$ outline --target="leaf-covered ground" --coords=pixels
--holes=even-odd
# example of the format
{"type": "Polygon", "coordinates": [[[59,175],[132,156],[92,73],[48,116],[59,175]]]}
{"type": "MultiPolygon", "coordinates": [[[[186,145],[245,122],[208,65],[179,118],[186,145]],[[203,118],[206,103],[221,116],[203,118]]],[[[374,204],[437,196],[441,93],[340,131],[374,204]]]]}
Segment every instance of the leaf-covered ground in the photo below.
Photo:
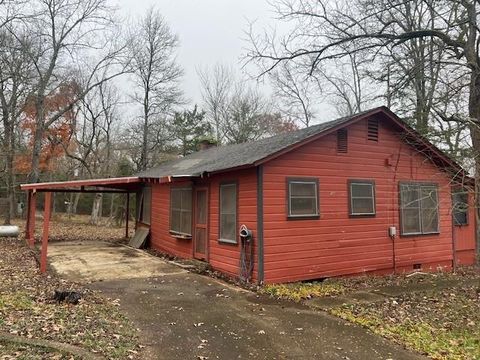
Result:
{"type": "Polygon", "coordinates": [[[443,290],[407,293],[400,296],[387,298],[383,301],[364,304],[353,304],[331,309],[333,314],[366,327],[379,334],[392,339],[422,353],[426,354],[435,359],[463,359],[467,360],[480,359],[480,284],[474,285],[463,284],[458,286],[443,290]]]}
{"type": "MultiPolygon", "coordinates": [[[[122,226],[115,226],[111,224],[108,218],[101,218],[98,226],[89,224],[90,217],[85,215],[74,215],[70,217],[64,214],[56,214],[50,222],[49,231],[49,241],[125,241],[125,224],[122,226]]],[[[35,223],[36,230],[35,235],[37,241],[41,241],[43,221],[38,218],[35,223]]],[[[24,232],[25,221],[16,219],[13,224],[19,226],[22,233],[24,232]]],[[[134,223],[131,221],[129,229],[129,236],[132,236],[134,232],[134,223]]]]}
{"type": "Polygon", "coordinates": [[[374,332],[395,341],[434,359],[471,360],[480,359],[480,269],[476,267],[459,268],[456,272],[406,274],[391,276],[368,276],[334,279],[328,279],[322,282],[303,282],[279,285],[267,285],[261,291],[275,297],[298,301],[302,301],[314,298],[337,297],[337,305],[323,307],[328,311],[337,316],[370,329],[374,332]],[[371,300],[359,301],[355,294],[366,294],[376,295],[371,300]]]}
{"type": "MultiPolygon", "coordinates": [[[[0,332],[21,336],[27,338],[52,340],[78,346],[108,358],[118,359],[139,358],[141,349],[138,343],[136,331],[119,310],[118,301],[105,299],[77,284],[67,282],[53,275],[41,275],[38,271],[38,266],[32,252],[23,245],[23,240],[0,239],[0,332]],[[74,290],[82,292],[82,298],[77,306],[63,303],[58,303],[51,299],[56,289],[65,290],[74,290]]],[[[46,357],[42,354],[45,350],[2,343],[0,347],[0,358],[11,356],[15,358],[22,358],[24,352],[31,354],[35,350],[35,354],[28,358],[62,358],[61,354],[56,357],[46,357]]]]}

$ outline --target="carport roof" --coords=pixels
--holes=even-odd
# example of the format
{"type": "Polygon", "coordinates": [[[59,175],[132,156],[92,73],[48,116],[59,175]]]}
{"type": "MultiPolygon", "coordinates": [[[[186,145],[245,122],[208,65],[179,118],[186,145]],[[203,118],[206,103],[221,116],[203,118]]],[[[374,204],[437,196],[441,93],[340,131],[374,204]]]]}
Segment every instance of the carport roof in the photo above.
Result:
{"type": "Polygon", "coordinates": [[[22,190],[52,191],[76,191],[80,192],[84,191],[88,191],[88,188],[94,188],[96,192],[101,192],[102,189],[115,190],[131,191],[136,189],[141,181],[138,177],[122,177],[120,178],[108,178],[100,179],[80,180],[57,182],[36,183],[20,185],[22,190]]]}

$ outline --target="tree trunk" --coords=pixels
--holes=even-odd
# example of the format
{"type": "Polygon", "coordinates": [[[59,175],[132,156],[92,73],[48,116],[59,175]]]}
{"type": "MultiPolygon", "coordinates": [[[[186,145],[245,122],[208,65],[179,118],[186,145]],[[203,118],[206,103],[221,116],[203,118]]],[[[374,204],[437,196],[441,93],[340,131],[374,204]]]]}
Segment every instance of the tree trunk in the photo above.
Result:
{"type": "Polygon", "coordinates": [[[28,179],[28,183],[35,183],[39,181],[40,175],[40,159],[42,147],[42,143],[44,132],[45,121],[44,106],[44,98],[43,94],[37,95],[37,99],[35,108],[36,112],[36,120],[32,153],[31,170],[28,179]]]}
{"type": "Polygon", "coordinates": [[[6,153],[6,172],[5,176],[7,204],[6,209],[4,225],[11,225],[11,220],[15,213],[14,192],[14,187],[13,160],[14,156],[13,151],[14,142],[13,135],[13,125],[8,119],[4,119],[4,149],[6,153]]]}
{"type": "MultiPolygon", "coordinates": [[[[470,82],[469,95],[469,114],[472,124],[470,128],[473,150],[473,154],[475,161],[475,184],[476,182],[475,191],[475,214],[477,221],[480,217],[480,198],[478,190],[480,187],[480,69],[472,70],[470,82]]],[[[480,249],[480,239],[479,241],[480,232],[477,227],[477,261],[479,261],[480,249]]]]}
{"type": "Polygon", "coordinates": [[[100,193],[96,193],[95,196],[92,208],[92,210],[90,222],[92,225],[98,225],[100,217],[101,217],[101,211],[102,201],[103,195],[100,193]]]}

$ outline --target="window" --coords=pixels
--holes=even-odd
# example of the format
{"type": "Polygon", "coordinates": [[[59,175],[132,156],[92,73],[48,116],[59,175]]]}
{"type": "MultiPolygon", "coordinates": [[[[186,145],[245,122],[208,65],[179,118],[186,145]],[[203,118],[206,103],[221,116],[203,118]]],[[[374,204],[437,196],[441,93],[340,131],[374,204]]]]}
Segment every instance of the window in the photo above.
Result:
{"type": "Polygon", "coordinates": [[[439,228],[438,193],[436,184],[400,184],[401,226],[403,235],[424,234],[439,233],[439,228]]]}
{"type": "Polygon", "coordinates": [[[349,207],[350,215],[355,216],[370,216],[375,215],[375,186],[374,181],[362,180],[349,180],[349,207]]]}
{"type": "Polygon", "coordinates": [[[177,234],[187,235],[191,236],[192,230],[192,188],[177,188],[173,187],[171,190],[170,207],[171,205],[170,227],[170,231],[177,234]]]}
{"type": "Polygon", "coordinates": [[[306,218],[317,217],[319,216],[318,195],[318,181],[315,179],[310,179],[288,179],[288,218],[306,218]]]}
{"type": "Polygon", "coordinates": [[[379,122],[378,124],[378,119],[368,119],[367,124],[368,122],[368,132],[367,137],[369,141],[378,142],[378,128],[379,122]]]}
{"type": "Polygon", "coordinates": [[[237,229],[237,183],[229,183],[225,184],[220,184],[220,218],[219,241],[233,243],[237,243],[237,235],[236,237],[237,229]]]}
{"type": "Polygon", "coordinates": [[[463,189],[455,189],[452,194],[452,200],[453,208],[452,212],[453,220],[455,225],[468,225],[468,192],[463,189]]]}
{"type": "Polygon", "coordinates": [[[337,130],[337,152],[340,153],[347,153],[348,151],[348,134],[347,129],[341,129],[337,130]]]}
{"type": "Polygon", "coordinates": [[[139,194],[137,192],[137,220],[145,224],[150,224],[151,218],[151,186],[146,185],[139,194]]]}

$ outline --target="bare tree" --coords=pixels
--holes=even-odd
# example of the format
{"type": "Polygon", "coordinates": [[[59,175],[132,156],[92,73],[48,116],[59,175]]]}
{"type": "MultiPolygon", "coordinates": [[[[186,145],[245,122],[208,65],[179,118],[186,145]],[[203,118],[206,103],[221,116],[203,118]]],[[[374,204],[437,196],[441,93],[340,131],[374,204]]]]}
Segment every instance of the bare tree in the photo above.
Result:
{"type": "Polygon", "coordinates": [[[206,110],[208,119],[214,128],[216,140],[219,144],[222,142],[224,137],[222,121],[222,117],[230,97],[235,79],[232,68],[219,63],[210,68],[198,69],[197,72],[201,83],[204,106],[206,110]]]}
{"type": "Polygon", "coordinates": [[[0,30],[0,107],[3,129],[2,155],[5,156],[5,178],[6,193],[9,204],[7,208],[5,219],[6,224],[10,223],[11,217],[15,215],[15,188],[14,159],[17,141],[16,134],[20,116],[22,110],[29,92],[32,72],[32,64],[25,51],[7,31],[0,30]]]}
{"type": "MultiPolygon", "coordinates": [[[[435,51],[442,50],[440,61],[443,65],[461,66],[469,85],[469,96],[467,116],[478,169],[480,169],[480,104],[480,76],[479,37],[480,33],[477,22],[480,4],[474,0],[416,0],[412,1],[386,0],[357,0],[352,2],[323,0],[313,2],[305,0],[278,0],[276,9],[283,19],[290,20],[296,24],[292,34],[280,41],[268,35],[261,37],[251,34],[251,49],[248,55],[250,59],[261,62],[265,72],[270,72],[283,62],[302,59],[309,64],[310,72],[314,72],[320,64],[345,57],[357,52],[369,53],[371,62],[377,60],[379,55],[387,53],[399,54],[396,49],[400,46],[408,43],[411,50],[419,52],[418,60],[430,52],[429,46],[434,46],[435,51]],[[418,11],[423,11],[423,21],[408,21],[402,14],[413,11],[411,19],[418,19],[418,11]]],[[[454,113],[446,114],[451,120],[466,118],[454,113]]],[[[421,75],[423,64],[414,64],[421,75]]],[[[429,89],[419,89],[427,98],[429,89]]],[[[416,83],[424,81],[420,77],[416,83]]]]}
{"type": "Polygon", "coordinates": [[[107,4],[107,0],[33,0],[29,2],[32,13],[27,21],[15,21],[8,25],[10,32],[21,44],[23,39],[16,36],[20,29],[31,35],[28,39],[36,45],[27,53],[34,64],[36,76],[33,86],[34,90],[32,94],[35,106],[35,129],[29,182],[37,182],[40,174],[39,166],[42,143],[45,131],[69,111],[91,91],[102,83],[124,73],[124,67],[120,66],[120,57],[123,53],[124,47],[117,41],[119,37],[111,32],[115,30],[113,16],[114,10],[107,4]],[[79,90],[76,97],[68,104],[53,114],[47,114],[45,101],[47,97],[55,92],[61,84],[69,80],[74,73],[85,74],[84,78],[74,75],[79,84],[79,90]],[[92,58],[93,51],[99,55],[92,58]],[[111,71],[107,74],[107,69],[111,71]]]}
{"type": "Polygon", "coordinates": [[[279,108],[280,112],[293,119],[305,126],[308,127],[314,118],[314,103],[313,99],[320,97],[321,93],[320,89],[314,79],[297,70],[302,66],[293,62],[292,64],[288,63],[283,63],[276,69],[268,74],[274,89],[275,100],[280,102],[279,108]]]}
{"type": "Polygon", "coordinates": [[[143,17],[138,20],[130,35],[130,49],[133,60],[131,64],[135,86],[134,100],[142,106],[141,127],[141,148],[138,169],[145,170],[149,165],[149,154],[158,144],[150,139],[155,121],[162,121],[167,114],[171,112],[173,107],[183,102],[183,94],[179,87],[179,81],[184,73],[176,61],[175,54],[179,44],[178,38],[172,31],[158,10],[150,7],[143,17]]]}

